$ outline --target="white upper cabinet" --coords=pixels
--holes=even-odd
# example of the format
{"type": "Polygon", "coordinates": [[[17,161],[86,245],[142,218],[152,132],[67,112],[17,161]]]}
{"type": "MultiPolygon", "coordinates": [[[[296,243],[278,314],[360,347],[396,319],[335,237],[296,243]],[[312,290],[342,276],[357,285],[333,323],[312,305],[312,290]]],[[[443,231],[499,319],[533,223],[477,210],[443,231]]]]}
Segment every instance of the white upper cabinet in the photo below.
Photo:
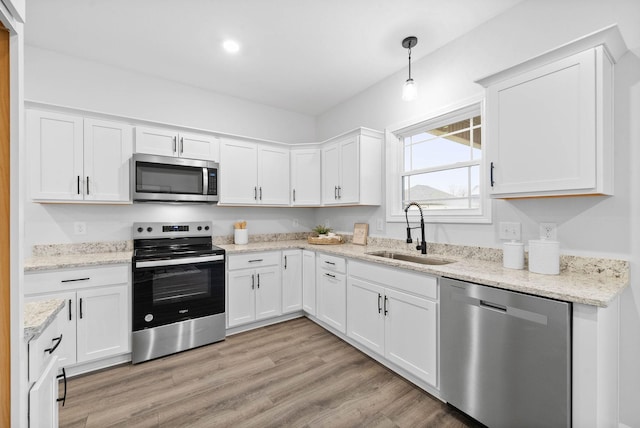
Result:
{"type": "Polygon", "coordinates": [[[215,136],[200,134],[181,132],[169,129],[142,127],[136,127],[135,149],[136,153],[144,153],[176,157],[181,157],[193,159],[209,160],[218,162],[220,157],[220,146],[219,139],[215,136]]]}
{"type": "Polygon", "coordinates": [[[27,131],[32,200],[50,202],[129,202],[129,161],[132,150],[132,130],[129,125],[64,114],[32,110],[27,111],[27,131]]]}
{"type": "Polygon", "coordinates": [[[319,206],[321,202],[321,153],[320,149],[291,149],[291,204],[294,206],[319,206]]]}
{"type": "Polygon", "coordinates": [[[382,133],[363,128],[357,130],[328,141],[323,144],[321,161],[322,167],[322,205],[380,205],[382,197],[382,133]]]}
{"type": "Polygon", "coordinates": [[[221,143],[220,190],[220,204],[239,205],[289,205],[289,149],[237,140],[225,139],[221,143]]]}
{"type": "Polygon", "coordinates": [[[576,195],[613,195],[613,137],[612,133],[613,58],[608,47],[617,44],[615,32],[607,33],[609,44],[605,46],[603,40],[592,42],[601,44],[588,48],[587,37],[514,67],[477,81],[486,87],[486,155],[488,171],[489,193],[495,198],[513,198],[576,195]]]}

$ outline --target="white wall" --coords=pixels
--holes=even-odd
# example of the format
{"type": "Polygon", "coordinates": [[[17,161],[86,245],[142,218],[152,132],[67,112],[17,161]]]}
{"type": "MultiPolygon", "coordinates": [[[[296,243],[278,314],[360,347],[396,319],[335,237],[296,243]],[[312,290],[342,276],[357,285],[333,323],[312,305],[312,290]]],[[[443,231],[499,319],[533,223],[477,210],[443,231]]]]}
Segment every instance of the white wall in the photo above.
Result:
{"type": "MultiPolygon", "coordinates": [[[[631,285],[621,297],[621,345],[620,408],[621,422],[629,426],[640,426],[640,359],[640,175],[637,168],[640,163],[640,60],[640,3],[636,0],[566,0],[562,1],[530,0],[518,5],[439,50],[413,64],[412,73],[419,87],[419,100],[409,103],[401,101],[401,88],[407,74],[406,70],[391,76],[320,116],[318,120],[318,138],[323,139],[358,126],[383,129],[414,117],[423,117],[442,108],[482,94],[483,89],[472,81],[523,61],[565,43],[617,22],[630,51],[616,64],[615,119],[615,197],[599,197],[539,199],[513,201],[494,201],[492,225],[427,224],[427,241],[500,247],[496,224],[501,221],[521,221],[524,241],[537,238],[539,222],[554,222],[558,224],[558,235],[563,253],[628,259],[632,262],[631,285]]],[[[402,239],[406,234],[402,223],[386,223],[383,231],[376,231],[376,219],[385,217],[385,206],[336,209],[321,209],[316,212],[316,223],[328,219],[336,230],[352,230],[354,222],[369,221],[371,234],[402,239]]]]}

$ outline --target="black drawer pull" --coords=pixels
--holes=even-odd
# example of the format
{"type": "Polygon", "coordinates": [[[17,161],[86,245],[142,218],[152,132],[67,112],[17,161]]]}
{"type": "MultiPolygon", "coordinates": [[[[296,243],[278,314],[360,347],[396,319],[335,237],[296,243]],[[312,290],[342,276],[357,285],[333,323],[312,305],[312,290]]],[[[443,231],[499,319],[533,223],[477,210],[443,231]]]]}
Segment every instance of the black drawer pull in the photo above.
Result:
{"type": "Polygon", "coordinates": [[[490,183],[491,187],[494,187],[495,182],[494,179],[494,164],[492,161],[490,164],[490,183]]]}
{"type": "Polygon", "coordinates": [[[249,263],[261,262],[265,260],[262,259],[255,259],[251,260],[248,260],[249,263]]]}
{"type": "Polygon", "coordinates": [[[335,265],[337,264],[335,262],[325,261],[326,264],[335,265]]]}
{"type": "Polygon", "coordinates": [[[330,277],[335,279],[337,277],[334,275],[329,273],[325,273],[326,276],[330,277]]]}
{"type": "Polygon", "coordinates": [[[382,296],[379,292],[378,294],[378,313],[381,313],[382,309],[381,300],[382,300],[382,296]]]}
{"type": "Polygon", "coordinates": [[[384,299],[384,315],[386,316],[388,313],[387,302],[388,304],[388,298],[385,294],[384,299]]]}
{"type": "Polygon", "coordinates": [[[84,277],[86,278],[69,279],[65,280],[61,280],[61,283],[65,283],[81,281],[85,281],[90,280],[90,277],[84,277]]]}
{"type": "Polygon", "coordinates": [[[56,377],[58,379],[63,378],[64,382],[64,394],[62,398],[57,398],[56,402],[62,402],[62,406],[64,407],[66,399],[67,393],[67,380],[65,368],[62,368],[62,373],[56,377]]]}
{"type": "Polygon", "coordinates": [[[61,333],[60,336],[56,338],[52,339],[52,342],[55,342],[54,346],[50,348],[45,349],[44,352],[49,352],[47,353],[52,354],[57,348],[60,344],[62,340],[63,336],[61,333]]]}

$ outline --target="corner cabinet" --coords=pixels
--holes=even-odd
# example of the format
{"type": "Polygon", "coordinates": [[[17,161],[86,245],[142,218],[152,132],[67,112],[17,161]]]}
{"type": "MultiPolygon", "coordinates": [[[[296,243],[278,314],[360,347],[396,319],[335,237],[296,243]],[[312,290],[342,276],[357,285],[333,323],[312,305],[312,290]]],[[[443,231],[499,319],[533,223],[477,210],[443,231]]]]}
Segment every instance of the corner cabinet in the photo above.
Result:
{"type": "Polygon", "coordinates": [[[218,162],[220,158],[220,145],[218,137],[210,135],[181,132],[169,129],[142,127],[136,127],[135,132],[135,149],[136,153],[144,153],[174,157],[180,157],[193,159],[208,160],[218,162]]]}
{"type": "Polygon", "coordinates": [[[322,177],[322,205],[381,205],[383,169],[382,164],[382,143],[383,133],[365,128],[360,128],[355,131],[345,134],[323,143],[321,151],[322,177]]]}
{"type": "Polygon", "coordinates": [[[290,205],[289,190],[289,149],[280,147],[239,140],[223,139],[221,146],[220,187],[220,205],[259,205],[286,206],[290,205]]]}
{"type": "Polygon", "coordinates": [[[613,32],[609,44],[584,49],[586,43],[582,38],[576,46],[570,44],[514,67],[477,81],[486,87],[486,154],[490,196],[498,198],[516,198],[573,195],[613,195],[613,167],[614,143],[612,131],[613,109],[613,57],[608,47],[622,43],[613,32]]]}
{"type": "Polygon", "coordinates": [[[45,111],[27,110],[27,139],[29,158],[29,172],[31,184],[31,198],[37,202],[58,202],[129,203],[129,161],[132,151],[132,128],[125,124],[45,111]]]}
{"type": "Polygon", "coordinates": [[[320,206],[321,202],[321,149],[292,149],[290,154],[291,158],[291,206],[320,206]]]}

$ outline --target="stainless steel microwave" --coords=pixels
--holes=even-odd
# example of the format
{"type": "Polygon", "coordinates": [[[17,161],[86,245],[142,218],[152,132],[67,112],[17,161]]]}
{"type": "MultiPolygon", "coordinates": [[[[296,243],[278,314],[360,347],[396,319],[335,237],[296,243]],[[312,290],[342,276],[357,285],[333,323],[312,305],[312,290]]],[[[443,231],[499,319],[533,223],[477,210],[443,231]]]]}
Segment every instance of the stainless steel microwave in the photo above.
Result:
{"type": "Polygon", "coordinates": [[[218,201],[218,177],[219,163],[210,161],[136,153],[132,158],[131,176],[132,188],[132,197],[134,201],[183,202],[213,203],[218,201]]]}

